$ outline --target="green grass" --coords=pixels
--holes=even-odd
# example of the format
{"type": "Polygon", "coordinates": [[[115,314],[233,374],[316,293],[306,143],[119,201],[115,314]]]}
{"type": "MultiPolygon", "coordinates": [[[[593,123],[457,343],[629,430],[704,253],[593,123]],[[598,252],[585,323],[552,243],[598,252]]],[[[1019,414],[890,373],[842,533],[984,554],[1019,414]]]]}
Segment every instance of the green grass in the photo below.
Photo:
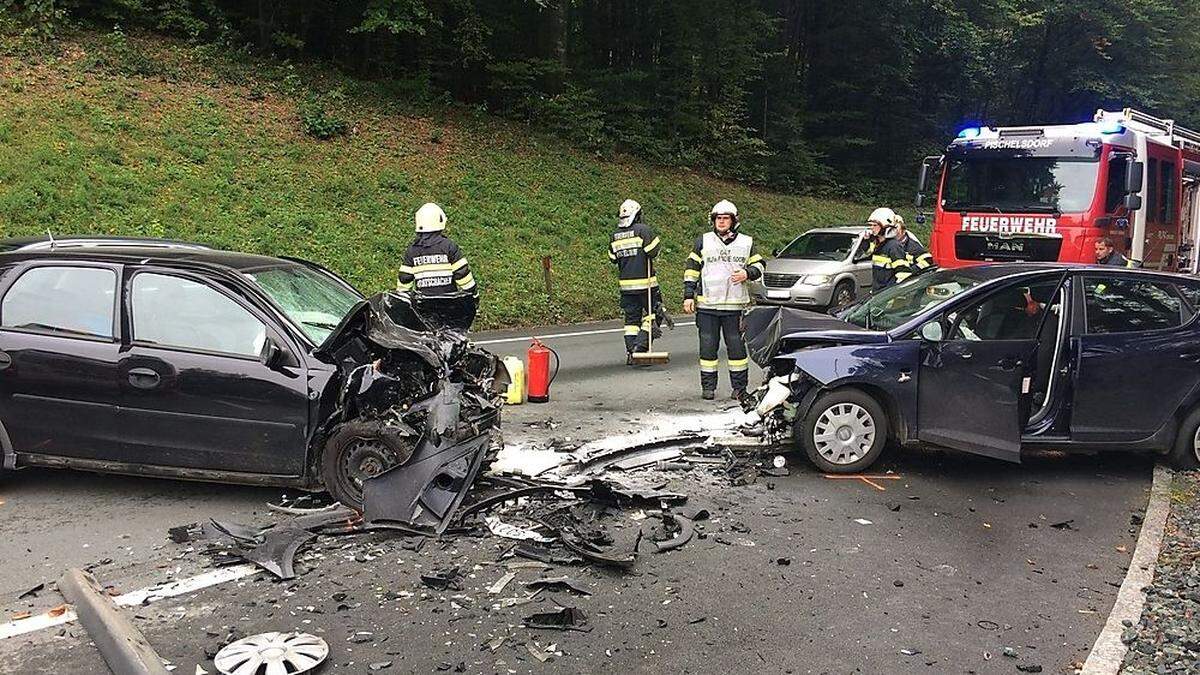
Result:
{"type": "Polygon", "coordinates": [[[757,238],[765,253],[813,225],[863,221],[869,205],[778,194],[626,159],[602,159],[578,151],[536,130],[462,107],[409,104],[388,95],[382,85],[348,80],[328,71],[217,54],[214,49],[143,38],[85,33],[73,36],[31,58],[26,48],[0,56],[0,235],[99,233],[173,237],[251,252],[307,257],[338,271],[366,293],[391,287],[400,258],[411,237],[411,214],[425,201],[438,201],[448,213],[451,234],[465,248],[484,293],[479,327],[550,324],[617,316],[615,274],[604,252],[618,204],[628,196],[639,200],[664,243],[659,269],[669,304],[678,308],[683,264],[693,238],[706,229],[709,205],[724,197],[738,203],[745,231],[757,238]],[[318,140],[303,133],[300,111],[317,99],[333,101],[330,110],[350,122],[350,132],[329,140],[318,140]],[[554,294],[546,295],[540,263],[542,256],[552,257],[554,294]]]}

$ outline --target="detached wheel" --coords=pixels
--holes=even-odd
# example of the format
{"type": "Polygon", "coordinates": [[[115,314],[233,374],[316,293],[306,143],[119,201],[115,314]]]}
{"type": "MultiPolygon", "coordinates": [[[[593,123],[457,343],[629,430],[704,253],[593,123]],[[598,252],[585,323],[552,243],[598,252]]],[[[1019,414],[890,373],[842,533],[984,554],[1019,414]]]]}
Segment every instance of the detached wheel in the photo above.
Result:
{"type": "Polygon", "coordinates": [[[1172,463],[1181,470],[1194,470],[1200,467],[1200,407],[1190,413],[1181,424],[1174,448],[1170,456],[1172,463]]]}
{"type": "Polygon", "coordinates": [[[327,441],[323,450],[321,460],[321,476],[326,489],[334,499],[349,507],[361,511],[363,507],[363,485],[365,481],[407,461],[412,455],[413,447],[408,438],[388,432],[381,423],[351,421],[341,425],[327,441]]]}
{"type": "Polygon", "coordinates": [[[820,470],[827,473],[854,473],[862,471],[874,464],[882,453],[887,441],[889,424],[884,410],[874,398],[857,389],[846,388],[827,393],[819,397],[809,412],[795,427],[796,440],[811,462],[820,470]]]}
{"type": "Polygon", "coordinates": [[[845,280],[838,283],[833,292],[831,298],[831,307],[836,308],[845,306],[854,302],[856,296],[853,282],[845,280]]]}

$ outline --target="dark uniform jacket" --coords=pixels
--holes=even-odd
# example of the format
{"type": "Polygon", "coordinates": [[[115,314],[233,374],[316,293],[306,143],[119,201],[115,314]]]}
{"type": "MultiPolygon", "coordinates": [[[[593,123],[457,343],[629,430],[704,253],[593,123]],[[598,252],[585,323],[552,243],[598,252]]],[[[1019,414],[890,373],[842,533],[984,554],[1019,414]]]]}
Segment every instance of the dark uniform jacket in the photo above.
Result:
{"type": "Polygon", "coordinates": [[[1114,266],[1131,268],[1135,266],[1134,263],[1121,253],[1114,250],[1105,259],[1097,260],[1097,264],[1107,266],[1114,266]]]}
{"type": "Polygon", "coordinates": [[[872,254],[872,289],[877,291],[899,282],[899,273],[904,272],[906,277],[911,274],[906,252],[904,246],[894,238],[883,240],[882,244],[877,244],[872,254]]]}
{"type": "Polygon", "coordinates": [[[398,290],[425,296],[440,296],[462,291],[477,294],[477,287],[466,258],[456,243],[441,232],[420,233],[406,251],[398,276],[398,290]]]}
{"type": "Polygon", "coordinates": [[[657,277],[650,274],[650,262],[659,254],[660,240],[649,226],[639,221],[625,227],[619,227],[612,233],[608,254],[610,260],[617,265],[620,289],[622,293],[644,292],[649,288],[658,288],[657,277]]]}

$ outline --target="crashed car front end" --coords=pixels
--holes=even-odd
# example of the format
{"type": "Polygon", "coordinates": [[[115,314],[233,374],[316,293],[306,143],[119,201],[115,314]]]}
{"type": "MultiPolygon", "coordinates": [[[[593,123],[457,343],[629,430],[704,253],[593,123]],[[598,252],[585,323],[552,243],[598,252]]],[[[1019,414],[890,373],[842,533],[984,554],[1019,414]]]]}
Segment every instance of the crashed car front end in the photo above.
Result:
{"type": "Polygon", "coordinates": [[[352,310],[316,353],[338,366],[336,404],[314,438],[323,482],[336,499],[360,511],[368,522],[436,533],[442,533],[481,468],[498,445],[502,395],[508,383],[506,371],[497,356],[472,344],[462,332],[431,326],[409,296],[385,292],[368,299],[352,310]]]}
{"type": "Polygon", "coordinates": [[[747,315],[747,340],[750,356],[765,371],[764,383],[742,400],[743,409],[756,415],[761,420],[765,441],[781,444],[791,438],[796,422],[803,417],[821,393],[849,381],[869,383],[891,371],[887,353],[891,348],[891,338],[884,332],[868,331],[830,316],[784,307],[757,307],[747,315]]]}

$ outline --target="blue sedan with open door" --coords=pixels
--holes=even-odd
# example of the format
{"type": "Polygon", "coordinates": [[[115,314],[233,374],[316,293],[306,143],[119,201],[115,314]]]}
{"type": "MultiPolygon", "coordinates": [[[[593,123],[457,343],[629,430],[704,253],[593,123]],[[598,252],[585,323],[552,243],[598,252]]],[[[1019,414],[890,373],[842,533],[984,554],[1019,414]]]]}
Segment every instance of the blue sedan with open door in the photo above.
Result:
{"type": "Polygon", "coordinates": [[[1180,275],[1122,268],[1041,264],[1007,264],[935,271],[887,289],[832,316],[785,308],[757,307],[746,318],[752,357],[768,371],[766,384],[743,403],[763,417],[767,434],[779,440],[790,436],[822,472],[862,472],[876,462],[889,441],[901,446],[934,445],[1016,462],[1027,449],[1146,451],[1166,455],[1183,468],[1200,464],[1200,280],[1180,275]]]}

